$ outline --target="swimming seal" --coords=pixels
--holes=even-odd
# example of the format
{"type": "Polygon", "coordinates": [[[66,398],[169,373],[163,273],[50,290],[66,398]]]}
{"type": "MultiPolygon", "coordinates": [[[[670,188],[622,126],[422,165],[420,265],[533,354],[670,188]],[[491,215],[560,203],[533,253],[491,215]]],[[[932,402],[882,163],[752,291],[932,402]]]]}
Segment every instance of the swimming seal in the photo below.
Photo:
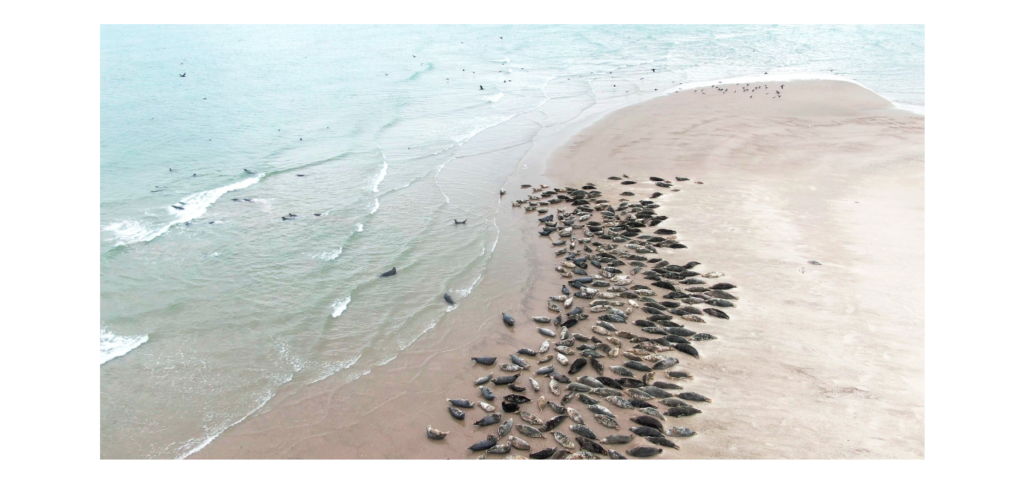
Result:
{"type": "Polygon", "coordinates": [[[455,305],[455,303],[449,294],[445,293],[444,296],[445,301],[450,305],[455,305]]]}
{"type": "Polygon", "coordinates": [[[394,266],[392,269],[381,274],[380,273],[380,277],[389,277],[395,275],[397,272],[397,270],[394,266]]]}

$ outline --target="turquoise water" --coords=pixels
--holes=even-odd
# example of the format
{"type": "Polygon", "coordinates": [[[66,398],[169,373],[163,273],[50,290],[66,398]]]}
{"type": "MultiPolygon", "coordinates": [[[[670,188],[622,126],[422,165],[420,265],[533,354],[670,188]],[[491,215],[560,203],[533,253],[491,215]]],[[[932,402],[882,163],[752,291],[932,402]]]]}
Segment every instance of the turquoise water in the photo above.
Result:
{"type": "Polygon", "coordinates": [[[470,295],[502,234],[495,216],[498,190],[538,134],[564,124],[598,103],[642,98],[680,85],[745,75],[837,75],[857,81],[900,105],[924,112],[924,27],[740,26],[558,26],[416,27],[108,26],[101,29],[101,214],[99,222],[101,277],[101,456],[168,458],[186,456],[263,405],[286,384],[310,384],[331,376],[351,380],[388,361],[445,317],[447,307],[438,294],[448,291],[458,299],[470,295]],[[394,266],[404,275],[382,284],[376,275],[394,266]],[[452,237],[452,218],[470,220],[452,237]]]}

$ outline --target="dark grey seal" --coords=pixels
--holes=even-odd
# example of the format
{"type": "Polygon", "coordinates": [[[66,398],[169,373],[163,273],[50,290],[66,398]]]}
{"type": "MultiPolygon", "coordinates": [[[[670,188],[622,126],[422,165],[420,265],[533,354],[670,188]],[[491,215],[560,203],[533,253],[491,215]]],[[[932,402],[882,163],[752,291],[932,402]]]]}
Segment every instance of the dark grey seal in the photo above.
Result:
{"type": "Polygon", "coordinates": [[[397,270],[394,266],[392,269],[381,274],[380,273],[380,277],[389,277],[395,275],[397,272],[397,270]]]}

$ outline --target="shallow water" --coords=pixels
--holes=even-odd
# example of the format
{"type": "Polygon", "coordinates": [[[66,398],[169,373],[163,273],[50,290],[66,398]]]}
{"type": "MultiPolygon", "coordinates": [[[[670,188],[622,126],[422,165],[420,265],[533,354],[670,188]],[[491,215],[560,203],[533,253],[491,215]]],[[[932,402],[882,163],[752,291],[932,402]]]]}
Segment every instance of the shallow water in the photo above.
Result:
{"type": "Polygon", "coordinates": [[[332,376],[350,380],[390,360],[453,310],[440,296],[447,291],[457,300],[470,297],[502,236],[497,216],[498,190],[526,152],[535,138],[572,120],[596,104],[636,101],[682,84],[755,74],[835,74],[855,79],[889,99],[923,109],[923,27],[615,27],[490,27],[146,27],[103,27],[101,37],[101,455],[106,458],[173,458],[193,453],[229,426],[254,413],[286,385],[307,385],[332,376]],[[396,266],[400,276],[383,279],[376,275],[396,266]],[[453,227],[453,218],[469,220],[453,227]]]}

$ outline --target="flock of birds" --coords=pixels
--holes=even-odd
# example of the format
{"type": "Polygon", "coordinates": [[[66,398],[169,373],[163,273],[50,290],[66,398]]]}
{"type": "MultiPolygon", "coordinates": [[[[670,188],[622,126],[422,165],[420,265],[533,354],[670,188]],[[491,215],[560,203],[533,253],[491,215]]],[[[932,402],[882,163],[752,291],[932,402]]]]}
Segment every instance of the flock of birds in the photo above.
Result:
{"type": "MultiPolygon", "coordinates": [[[[693,269],[701,263],[693,261],[679,266],[659,257],[659,249],[686,249],[672,229],[654,228],[668,217],[657,215],[659,191],[638,203],[622,197],[617,204],[605,200],[593,182],[578,188],[521,187],[534,191],[525,199],[512,202],[526,213],[537,212],[541,237],[551,237],[559,274],[569,281],[547,303],[551,314],[531,317],[544,339],[537,350],[523,347],[502,364],[493,356],[472,357],[477,366],[497,366],[505,375],[486,374],[474,382],[483,400],[449,399],[447,410],[454,419],[465,420],[467,411],[479,407],[486,415],[474,423],[478,427],[496,426],[498,431],[468,448],[484,459],[489,455],[506,455],[504,459],[620,459],[659,456],[665,449],[680,450],[674,439],[692,437],[697,433],[673,421],[703,412],[697,407],[712,402],[708,397],[684,389],[679,383],[692,379],[691,374],[680,369],[680,358],[700,358],[694,343],[717,339],[713,335],[685,328],[684,323],[705,324],[705,316],[729,320],[722,308],[734,307],[733,283],[706,281],[724,276],[718,272],[699,273],[693,269]],[[555,414],[549,420],[540,416],[548,408],[555,414]],[[546,391],[537,379],[548,378],[546,391]],[[569,419],[568,432],[558,430],[569,419]],[[500,413],[492,403],[500,397],[500,413]],[[646,283],[633,281],[641,275],[646,283]]],[[[428,426],[428,439],[443,440],[448,432],[428,426]]],[[[671,181],[650,176],[656,187],[676,190],[671,181]]],[[[624,185],[638,184],[625,175],[608,178],[624,185]]],[[[502,323],[512,327],[517,323],[510,314],[502,313],[502,323]]],[[[628,190],[620,196],[637,196],[628,190]]],[[[689,180],[678,176],[676,182],[689,180]]]]}

